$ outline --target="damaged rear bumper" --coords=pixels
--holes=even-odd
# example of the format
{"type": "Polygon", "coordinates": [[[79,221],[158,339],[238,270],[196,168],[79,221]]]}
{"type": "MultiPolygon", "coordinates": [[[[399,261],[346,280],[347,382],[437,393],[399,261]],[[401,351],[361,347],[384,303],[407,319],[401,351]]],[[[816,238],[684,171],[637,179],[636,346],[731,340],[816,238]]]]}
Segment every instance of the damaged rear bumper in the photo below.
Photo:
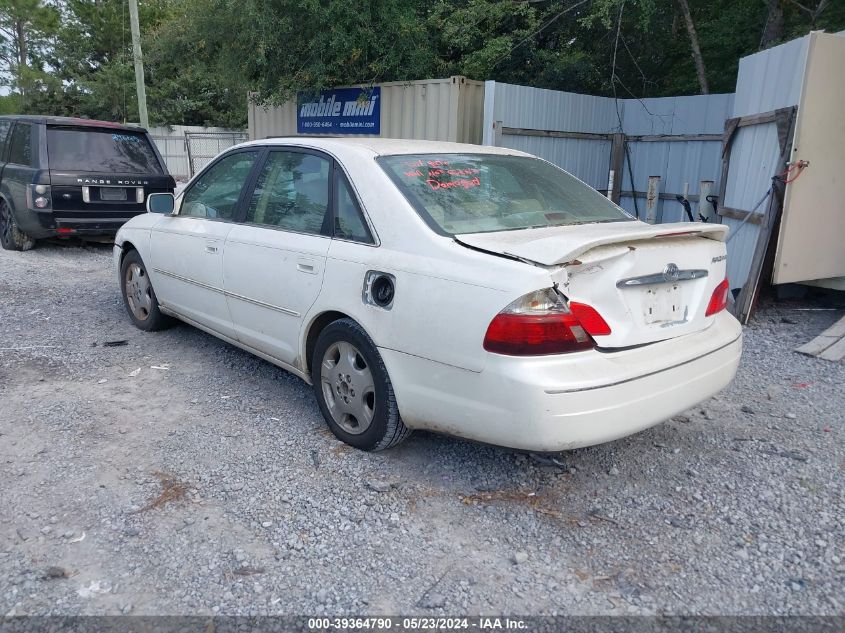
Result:
{"type": "Polygon", "coordinates": [[[594,350],[558,356],[519,358],[492,354],[483,372],[471,372],[391,350],[380,350],[392,379],[401,416],[406,425],[513,448],[545,452],[559,451],[602,443],[635,433],[676,415],[719,392],[733,380],[741,356],[742,340],[741,325],[730,315],[722,312],[706,330],[632,349],[608,352],[594,350]]]}

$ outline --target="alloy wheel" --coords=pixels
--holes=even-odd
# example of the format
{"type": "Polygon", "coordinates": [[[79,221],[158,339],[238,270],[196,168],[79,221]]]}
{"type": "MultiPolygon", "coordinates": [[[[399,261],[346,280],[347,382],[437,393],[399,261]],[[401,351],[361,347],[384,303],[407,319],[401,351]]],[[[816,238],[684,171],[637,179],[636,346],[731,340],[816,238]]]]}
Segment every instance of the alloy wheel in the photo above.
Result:
{"type": "Polygon", "coordinates": [[[375,412],[376,398],[373,375],[364,357],[356,347],[347,341],[336,341],[325,350],[321,365],[321,385],[326,405],[334,421],[346,432],[353,435],[364,433],[372,423],[375,412]]]}
{"type": "Polygon", "coordinates": [[[126,298],[132,313],[138,320],[143,321],[149,317],[152,304],[151,287],[145,270],[137,263],[132,262],[126,269],[125,284],[126,298]]]}

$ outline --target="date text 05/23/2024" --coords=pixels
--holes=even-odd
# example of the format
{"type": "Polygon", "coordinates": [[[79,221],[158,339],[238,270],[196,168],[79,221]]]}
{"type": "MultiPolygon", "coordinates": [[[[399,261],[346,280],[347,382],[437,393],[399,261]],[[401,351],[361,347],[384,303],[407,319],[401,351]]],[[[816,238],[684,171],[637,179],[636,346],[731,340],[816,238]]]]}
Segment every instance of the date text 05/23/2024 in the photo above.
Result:
{"type": "Polygon", "coordinates": [[[307,623],[308,629],[316,631],[349,630],[398,631],[435,630],[524,630],[528,627],[526,622],[520,618],[497,617],[403,617],[399,618],[379,617],[341,618],[316,617],[309,618],[307,623]]]}

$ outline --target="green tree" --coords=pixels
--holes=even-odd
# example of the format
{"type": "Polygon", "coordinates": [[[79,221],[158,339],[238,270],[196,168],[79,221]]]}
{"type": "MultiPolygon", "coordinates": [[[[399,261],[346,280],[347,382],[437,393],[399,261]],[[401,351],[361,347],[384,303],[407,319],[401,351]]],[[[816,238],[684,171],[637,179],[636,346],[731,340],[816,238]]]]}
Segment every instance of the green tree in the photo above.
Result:
{"type": "Polygon", "coordinates": [[[471,77],[487,78],[496,73],[510,81],[524,81],[536,71],[527,60],[535,49],[535,38],[531,37],[539,25],[540,12],[528,3],[516,3],[510,0],[472,0],[462,5],[441,0],[432,6],[428,12],[426,26],[430,37],[437,47],[439,62],[436,66],[442,74],[461,74],[471,77]],[[525,45],[514,54],[510,54],[520,41],[525,41],[525,45]]]}
{"type": "Polygon", "coordinates": [[[0,61],[4,75],[4,84],[17,91],[20,101],[20,111],[26,111],[28,94],[46,84],[54,83],[54,77],[45,70],[45,57],[51,37],[55,34],[59,24],[59,16],[57,8],[38,0],[0,0],[0,61]]]}
{"type": "MultiPolygon", "coordinates": [[[[63,20],[52,53],[57,76],[61,79],[65,96],[62,106],[66,113],[117,121],[137,121],[137,100],[134,81],[129,15],[126,0],[66,0],[63,4],[63,20]]],[[[171,4],[166,0],[146,0],[139,5],[141,27],[144,34],[153,29],[167,14],[171,4]]],[[[44,103],[50,103],[49,96],[44,103]]]]}
{"type": "MultiPolygon", "coordinates": [[[[516,0],[141,0],[140,15],[150,116],[153,123],[244,126],[249,91],[262,103],[276,103],[298,92],[348,84],[411,80],[455,74],[575,92],[636,97],[733,91],[739,57],[817,29],[845,30],[845,2],[837,0],[516,0]]],[[[138,119],[126,0],[0,0],[0,51],[8,85],[25,98],[25,110],[132,121],[138,119]]]]}
{"type": "Polygon", "coordinates": [[[224,44],[227,38],[220,38],[216,31],[228,29],[225,21],[212,14],[209,0],[175,0],[171,4],[169,13],[145,37],[145,65],[148,82],[147,90],[152,120],[160,124],[200,125],[230,127],[245,127],[247,98],[251,84],[235,62],[229,59],[224,44]]]}

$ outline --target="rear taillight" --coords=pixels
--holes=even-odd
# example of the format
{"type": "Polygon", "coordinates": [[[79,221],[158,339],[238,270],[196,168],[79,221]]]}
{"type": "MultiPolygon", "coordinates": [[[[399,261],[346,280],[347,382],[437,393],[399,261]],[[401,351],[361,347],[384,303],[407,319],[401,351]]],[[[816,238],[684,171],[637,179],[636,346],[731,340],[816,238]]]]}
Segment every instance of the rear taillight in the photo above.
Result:
{"type": "Polygon", "coordinates": [[[595,348],[595,342],[588,332],[595,326],[594,334],[609,334],[610,330],[603,318],[592,308],[583,304],[577,304],[579,310],[590,324],[590,329],[577,317],[576,304],[569,305],[553,288],[531,292],[511,303],[490,322],[484,341],[484,349],[495,353],[520,356],[557,354],[595,348]]]}
{"type": "Polygon", "coordinates": [[[34,210],[49,210],[51,206],[51,199],[50,186],[43,184],[34,185],[29,184],[26,190],[26,200],[27,208],[34,210]]]}
{"type": "Polygon", "coordinates": [[[728,280],[726,278],[715,288],[707,307],[705,316],[710,316],[719,312],[725,309],[727,305],[728,294],[730,289],[728,280]]]}
{"type": "Polygon", "coordinates": [[[611,328],[599,313],[591,306],[575,302],[570,302],[569,307],[573,315],[576,317],[583,327],[589,334],[594,336],[611,334],[611,328]]]}

